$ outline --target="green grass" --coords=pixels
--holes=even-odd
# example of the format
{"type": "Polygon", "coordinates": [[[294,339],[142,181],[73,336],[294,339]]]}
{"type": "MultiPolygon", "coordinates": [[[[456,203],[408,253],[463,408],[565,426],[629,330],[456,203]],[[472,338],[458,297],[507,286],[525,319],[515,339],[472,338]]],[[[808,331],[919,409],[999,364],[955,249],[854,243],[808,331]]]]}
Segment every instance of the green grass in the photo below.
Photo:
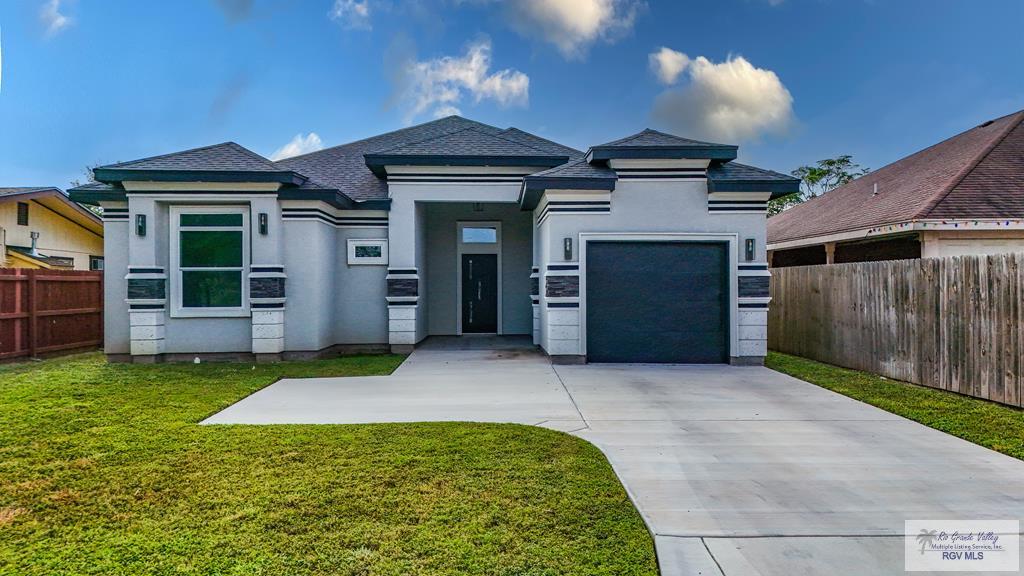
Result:
{"type": "Polygon", "coordinates": [[[772,352],[767,357],[765,366],[872,405],[939,430],[1019,459],[1024,459],[1024,411],[1019,409],[961,395],[884,378],[877,375],[838,367],[795,356],[772,352]]]}
{"type": "Polygon", "coordinates": [[[512,425],[441,423],[340,426],[198,426],[196,422],[281,377],[389,374],[402,357],[379,356],[272,365],[222,364],[141,366],[108,364],[97,354],[0,367],[0,574],[323,575],[489,574],[509,576],[574,575],[656,575],[653,541],[603,455],[593,446],[572,436],[540,428],[512,425]]]}

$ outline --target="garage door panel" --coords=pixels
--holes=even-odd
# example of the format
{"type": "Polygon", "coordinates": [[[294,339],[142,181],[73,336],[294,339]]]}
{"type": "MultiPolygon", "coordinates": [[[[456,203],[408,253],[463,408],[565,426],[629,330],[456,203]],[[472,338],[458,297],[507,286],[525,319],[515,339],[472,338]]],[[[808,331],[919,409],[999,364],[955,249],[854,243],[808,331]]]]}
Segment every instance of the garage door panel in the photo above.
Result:
{"type": "Polygon", "coordinates": [[[594,362],[637,362],[720,363],[728,360],[728,304],[727,243],[695,242],[600,242],[587,243],[586,330],[588,360],[594,362]]]}

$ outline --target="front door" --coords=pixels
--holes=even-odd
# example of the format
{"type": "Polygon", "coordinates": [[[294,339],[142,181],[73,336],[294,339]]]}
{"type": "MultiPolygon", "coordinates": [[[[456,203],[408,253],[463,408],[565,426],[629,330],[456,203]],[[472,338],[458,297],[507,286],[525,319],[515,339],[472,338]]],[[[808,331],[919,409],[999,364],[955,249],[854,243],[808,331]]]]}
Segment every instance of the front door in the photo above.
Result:
{"type": "Polygon", "coordinates": [[[498,333],[498,258],[496,254],[463,254],[461,263],[462,325],[462,333],[498,333]]]}

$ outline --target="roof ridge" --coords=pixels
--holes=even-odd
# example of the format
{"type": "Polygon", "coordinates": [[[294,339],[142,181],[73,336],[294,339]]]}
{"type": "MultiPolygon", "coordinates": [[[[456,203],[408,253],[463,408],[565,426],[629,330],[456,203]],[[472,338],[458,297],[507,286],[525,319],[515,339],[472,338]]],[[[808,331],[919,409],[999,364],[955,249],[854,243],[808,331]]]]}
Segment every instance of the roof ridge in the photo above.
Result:
{"type": "Polygon", "coordinates": [[[1018,115],[1017,121],[1012,121],[997,137],[965,165],[949,183],[937,192],[925,203],[924,207],[914,214],[913,219],[924,218],[941,203],[970,173],[974,171],[981,162],[985,158],[1000,144],[1007,138],[1012,131],[1024,121],[1024,109],[995,119],[986,124],[984,123],[973,128],[957,134],[939,143],[956,138],[972,130],[977,129],[1008,117],[1018,115]]]}
{"type": "Polygon", "coordinates": [[[510,126],[510,127],[503,130],[503,133],[513,130],[517,131],[532,137],[562,148],[566,148],[572,150],[576,152],[582,153],[583,152],[572,147],[538,135],[526,131],[518,128],[514,126],[510,126]]]}
{"type": "MultiPolygon", "coordinates": [[[[314,155],[341,148],[400,133],[404,131],[431,125],[454,118],[481,126],[485,126],[499,130],[502,130],[496,126],[492,126],[458,115],[450,115],[422,123],[393,130],[380,134],[370,136],[303,154],[282,159],[274,162],[282,162],[314,155]]],[[[460,131],[469,127],[468,126],[452,133],[460,131]]],[[[406,145],[414,143],[414,142],[404,144],[406,145]]]]}
{"type": "Polygon", "coordinates": [[[383,149],[371,152],[367,152],[367,154],[385,154],[391,151],[420,144],[428,141],[446,137],[473,129],[478,128],[474,126],[466,126],[462,128],[438,135],[433,135],[417,140],[406,142],[383,149]]]}
{"type": "Polygon", "coordinates": [[[553,154],[538,147],[503,136],[499,133],[500,134],[491,134],[488,135],[497,138],[519,145],[524,146],[542,153],[554,155],[553,154]]]}
{"type": "Polygon", "coordinates": [[[227,141],[219,143],[203,146],[188,149],[169,153],[161,154],[148,157],[96,167],[103,169],[110,168],[114,168],[130,164],[136,164],[141,162],[159,159],[198,151],[205,150],[227,145],[234,145],[244,149],[245,148],[232,141],[227,141]]]}

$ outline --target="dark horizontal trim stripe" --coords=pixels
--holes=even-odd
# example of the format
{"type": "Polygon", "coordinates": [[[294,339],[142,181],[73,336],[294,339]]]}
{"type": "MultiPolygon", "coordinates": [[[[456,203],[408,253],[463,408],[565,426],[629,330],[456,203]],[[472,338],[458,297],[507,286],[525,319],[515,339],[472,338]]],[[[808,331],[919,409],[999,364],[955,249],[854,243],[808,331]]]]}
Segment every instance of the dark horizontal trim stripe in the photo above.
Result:
{"type": "Polygon", "coordinates": [[[630,167],[628,168],[624,167],[616,170],[618,173],[629,172],[646,173],[669,172],[696,172],[705,173],[707,168],[691,167],[681,167],[673,168],[669,167],[655,168],[636,168],[630,167]]]}
{"type": "Polygon", "coordinates": [[[435,178],[431,179],[423,178],[415,179],[411,178],[407,179],[401,178],[389,178],[387,182],[394,183],[508,183],[517,184],[522,178],[490,179],[453,179],[449,178],[445,179],[435,178]]]}
{"type": "Polygon", "coordinates": [[[558,206],[565,205],[587,205],[610,206],[610,200],[597,200],[593,201],[550,201],[545,205],[549,206],[558,205],[558,206]]]}
{"type": "Polygon", "coordinates": [[[579,270],[579,264],[553,264],[547,266],[548,271],[569,270],[579,270]]]}
{"type": "Polygon", "coordinates": [[[768,304],[754,303],[738,303],[739,308],[756,309],[761,309],[768,310],[768,304]]]}
{"type": "Polygon", "coordinates": [[[110,213],[113,214],[122,213],[127,214],[130,210],[127,208],[104,208],[103,212],[106,214],[110,213]]]}
{"type": "Polygon", "coordinates": [[[619,176],[620,179],[698,179],[705,179],[707,175],[703,174],[640,174],[634,175],[630,174],[620,173],[619,176]]]}
{"type": "Polygon", "coordinates": [[[709,199],[708,203],[712,205],[766,205],[768,200],[719,200],[709,199]]]}
{"type": "Polygon", "coordinates": [[[104,215],[102,219],[105,221],[127,221],[130,219],[126,213],[125,215],[104,215]]]}
{"type": "Polygon", "coordinates": [[[759,207],[713,207],[709,206],[708,210],[712,212],[763,212],[767,211],[767,206],[759,207]]]}
{"type": "Polygon", "coordinates": [[[394,302],[387,302],[388,306],[416,306],[418,303],[418,301],[398,301],[394,302]]]}
{"type": "Polygon", "coordinates": [[[388,269],[388,274],[399,275],[416,275],[419,273],[415,270],[411,269],[388,269]]]}
{"type": "Polygon", "coordinates": [[[768,266],[766,264],[762,265],[754,264],[755,265],[749,264],[739,264],[738,267],[739,270],[767,270],[768,266]]]}
{"type": "Polygon", "coordinates": [[[148,268],[131,268],[127,269],[129,274],[161,274],[165,271],[163,268],[152,267],[148,268]]]}
{"type": "Polygon", "coordinates": [[[577,208],[573,207],[555,207],[547,209],[543,212],[610,212],[610,205],[606,207],[581,207],[577,208]]]}
{"type": "Polygon", "coordinates": [[[269,171],[225,170],[180,170],[146,169],[106,167],[107,168],[95,168],[93,172],[96,180],[107,183],[126,181],[195,182],[274,182],[299,186],[308,180],[303,176],[291,170],[269,171]]]}
{"type": "Polygon", "coordinates": [[[386,227],[388,224],[388,217],[334,216],[322,210],[314,208],[285,208],[281,217],[285,220],[291,220],[309,218],[314,218],[333,225],[342,226],[363,226],[386,227]]]}
{"type": "Polygon", "coordinates": [[[252,309],[282,309],[286,306],[283,302],[281,303],[251,303],[250,305],[252,309]]]}
{"type": "Polygon", "coordinates": [[[530,174],[530,172],[525,172],[521,174],[507,173],[402,173],[390,174],[388,178],[415,177],[473,177],[480,178],[489,177],[516,178],[518,179],[530,174]]]}
{"type": "Polygon", "coordinates": [[[284,273],[284,266],[251,266],[250,271],[254,273],[284,273]]]}
{"type": "Polygon", "coordinates": [[[130,310],[161,310],[165,309],[166,305],[164,304],[130,304],[129,307],[130,310]]]}
{"type": "Polygon", "coordinates": [[[575,302],[550,302],[546,304],[548,308],[579,308],[579,303],[575,302]]]}

